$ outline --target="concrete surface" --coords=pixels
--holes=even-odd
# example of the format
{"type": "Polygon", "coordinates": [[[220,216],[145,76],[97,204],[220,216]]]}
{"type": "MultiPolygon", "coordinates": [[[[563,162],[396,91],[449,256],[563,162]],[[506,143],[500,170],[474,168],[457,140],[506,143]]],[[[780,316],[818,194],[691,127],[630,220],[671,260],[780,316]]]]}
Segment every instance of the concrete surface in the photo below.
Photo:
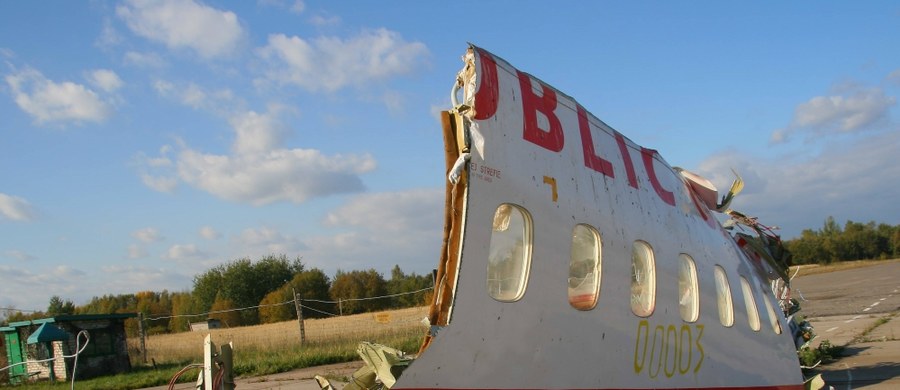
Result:
{"type": "MultiPolygon", "coordinates": [[[[319,386],[313,378],[317,375],[325,376],[338,388],[344,387],[341,378],[349,378],[349,376],[364,364],[360,362],[343,363],[299,369],[283,373],[255,377],[241,378],[236,379],[236,389],[243,390],[282,389],[309,390],[320,390],[319,386]]],[[[174,390],[195,390],[195,383],[187,383],[175,384],[174,390]]],[[[141,390],[166,390],[169,386],[158,386],[141,390]]],[[[196,379],[197,371],[193,371],[191,377],[196,379]]]]}
{"type": "Polygon", "coordinates": [[[827,384],[837,390],[861,389],[870,390],[900,389],[900,297],[900,262],[893,261],[867,267],[807,276],[799,275],[792,285],[807,299],[801,303],[802,311],[814,326],[817,337],[813,343],[814,347],[826,339],[833,345],[845,347],[841,357],[835,361],[825,362],[810,372],[821,373],[827,384]]]}

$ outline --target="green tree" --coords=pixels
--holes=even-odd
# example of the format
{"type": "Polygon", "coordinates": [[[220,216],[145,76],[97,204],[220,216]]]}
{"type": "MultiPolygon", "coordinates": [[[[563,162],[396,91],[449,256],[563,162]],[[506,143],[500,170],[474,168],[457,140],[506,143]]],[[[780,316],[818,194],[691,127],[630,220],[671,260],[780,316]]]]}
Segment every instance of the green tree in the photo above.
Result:
{"type": "Polygon", "coordinates": [[[431,290],[422,291],[414,294],[410,294],[411,292],[423,290],[433,285],[432,275],[418,275],[414,273],[406,275],[397,264],[391,271],[391,278],[387,283],[387,291],[389,295],[402,294],[392,298],[392,302],[391,307],[400,308],[420,306],[430,302],[431,296],[431,290]]]}
{"type": "Polygon", "coordinates": [[[242,318],[239,311],[235,310],[237,307],[232,300],[223,297],[222,294],[218,294],[215,299],[211,307],[211,313],[209,316],[210,319],[219,319],[226,327],[236,327],[242,325],[242,318]]]}
{"type": "Polygon", "coordinates": [[[59,296],[55,295],[50,299],[47,311],[47,315],[53,316],[62,315],[66,315],[75,314],[75,306],[71,300],[67,300],[63,301],[59,296]]]}
{"type": "Polygon", "coordinates": [[[171,313],[174,317],[169,322],[168,327],[170,332],[179,332],[189,330],[190,318],[183,316],[189,314],[196,314],[191,312],[193,304],[191,294],[188,292],[182,292],[178,293],[173,293],[171,299],[171,313]]]}
{"type": "Polygon", "coordinates": [[[319,318],[328,317],[330,313],[336,313],[335,306],[336,305],[317,301],[327,301],[331,299],[330,293],[331,283],[328,276],[320,269],[314,268],[295,275],[290,284],[299,296],[304,307],[304,318],[319,318]]]}
{"type": "Polygon", "coordinates": [[[352,314],[382,310],[390,305],[389,299],[362,299],[380,297],[387,295],[387,287],[383,276],[373,269],[365,271],[356,271],[346,272],[338,270],[331,286],[330,293],[332,300],[342,300],[340,307],[343,314],[352,314]]]}

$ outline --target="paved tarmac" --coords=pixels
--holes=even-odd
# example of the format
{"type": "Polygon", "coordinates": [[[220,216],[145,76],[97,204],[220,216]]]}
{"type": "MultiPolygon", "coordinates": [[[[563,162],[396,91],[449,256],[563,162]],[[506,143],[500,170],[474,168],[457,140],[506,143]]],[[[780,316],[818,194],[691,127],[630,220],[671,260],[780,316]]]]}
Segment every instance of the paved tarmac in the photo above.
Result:
{"type": "Polygon", "coordinates": [[[900,261],[891,261],[881,264],[836,272],[805,276],[802,271],[793,284],[795,291],[799,291],[806,300],[801,303],[802,311],[814,326],[817,338],[812,345],[816,346],[827,339],[832,345],[845,347],[842,356],[835,361],[825,362],[813,371],[822,375],[828,385],[838,390],[853,389],[877,390],[900,389],[900,297],[900,261]]]}

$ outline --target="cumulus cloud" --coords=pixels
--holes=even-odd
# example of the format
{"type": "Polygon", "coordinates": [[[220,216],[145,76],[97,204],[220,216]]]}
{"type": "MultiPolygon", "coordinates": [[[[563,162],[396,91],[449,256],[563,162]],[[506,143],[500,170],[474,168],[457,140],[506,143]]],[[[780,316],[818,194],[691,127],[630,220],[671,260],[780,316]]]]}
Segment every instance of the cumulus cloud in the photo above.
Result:
{"type": "Polygon", "coordinates": [[[125,64],[143,68],[162,68],[166,66],[166,61],[157,54],[151,52],[145,53],[133,51],[127,51],[124,55],[123,59],[125,64]]]}
{"type": "Polygon", "coordinates": [[[6,257],[15,259],[21,261],[28,261],[37,260],[37,257],[29,254],[25,252],[18,250],[9,250],[3,253],[6,257]]]}
{"type": "Polygon", "coordinates": [[[400,75],[409,74],[421,65],[428,53],[426,46],[419,42],[407,42],[397,33],[383,28],[372,31],[366,31],[355,37],[345,40],[334,37],[321,37],[310,40],[306,40],[297,36],[289,37],[283,34],[270,35],[266,46],[258,49],[258,54],[268,65],[265,75],[265,80],[257,80],[258,84],[266,81],[284,85],[294,85],[313,92],[320,91],[332,92],[348,86],[358,86],[400,75]]]}
{"type": "Polygon", "coordinates": [[[190,83],[178,85],[164,80],[158,80],[153,83],[153,87],[160,96],[167,98],[173,99],[186,106],[196,109],[206,109],[215,112],[221,112],[223,107],[229,106],[235,99],[234,93],[230,89],[208,90],[194,83],[190,83]]]}
{"type": "Polygon", "coordinates": [[[35,213],[30,203],[26,200],[22,198],[1,193],[0,194],[0,220],[5,219],[16,221],[32,221],[35,217],[35,213]]]}
{"type": "MultiPolygon", "coordinates": [[[[157,169],[151,175],[147,157],[137,159],[142,163],[143,173],[149,176],[143,182],[153,189],[168,189],[168,186],[159,185],[154,180],[175,186],[169,179],[176,177],[180,181],[226,200],[257,205],[263,205],[280,201],[302,203],[312,198],[344,193],[361,192],[364,187],[359,175],[372,171],[377,163],[370,155],[326,155],[315,149],[285,148],[281,145],[283,133],[287,131],[280,118],[282,111],[277,107],[270,107],[270,111],[264,113],[248,112],[233,116],[230,122],[234,128],[235,138],[232,148],[234,153],[229,155],[205,153],[183,145],[175,157],[173,170],[157,169]]],[[[164,149],[164,159],[168,149],[164,149]]]]}
{"type": "Polygon", "coordinates": [[[896,98],[892,96],[887,96],[881,88],[866,88],[856,87],[844,94],[814,97],[808,101],[797,106],[792,120],[788,127],[775,131],[770,139],[774,143],[780,143],[788,140],[790,136],[796,133],[805,131],[818,136],[840,133],[851,133],[868,129],[874,124],[886,119],[890,109],[896,102],[896,98]]]}
{"type": "Polygon", "coordinates": [[[145,258],[148,254],[146,250],[140,245],[133,244],[128,246],[127,250],[128,254],[128,258],[133,259],[145,258]]]}
{"type": "Polygon", "coordinates": [[[195,244],[175,244],[168,248],[168,249],[162,257],[169,260],[192,260],[201,259],[207,255],[198,249],[195,244]]]}
{"type": "Polygon", "coordinates": [[[106,92],[113,92],[122,87],[124,83],[115,72],[105,69],[99,69],[90,73],[89,79],[94,86],[106,92]]]}
{"type": "Polygon", "coordinates": [[[112,113],[108,103],[104,102],[97,93],[83,85],[67,81],[58,83],[48,79],[40,72],[34,69],[28,68],[5,76],[5,80],[9,86],[18,107],[32,117],[38,125],[51,122],[102,122],[112,113]]]}
{"type": "Polygon", "coordinates": [[[221,10],[189,0],[166,0],[162,1],[132,0],[116,7],[116,13],[134,33],[149,40],[161,43],[172,49],[188,49],[207,59],[232,55],[240,45],[245,33],[237,17],[233,12],[221,10]]]}
{"type": "Polygon", "coordinates": [[[151,227],[147,227],[136,231],[131,234],[132,237],[137,239],[145,243],[150,243],[154,242],[161,241],[165,238],[156,229],[151,227]]]}
{"type": "Polygon", "coordinates": [[[736,210],[759,216],[761,222],[782,226],[787,238],[799,234],[801,229],[818,227],[827,216],[834,216],[838,221],[850,219],[859,222],[873,221],[894,223],[883,218],[892,215],[900,215],[900,208],[889,194],[900,193],[900,165],[894,163],[896,156],[896,145],[900,144],[900,129],[894,129],[889,132],[871,136],[851,142],[837,142],[826,145],[819,154],[803,158],[788,158],[766,159],[745,154],[731,153],[714,156],[704,161],[697,172],[707,177],[720,189],[727,189],[732,177],[721,174],[735,168],[747,182],[745,192],[738,196],[731,206],[736,210]],[[784,220],[786,215],[792,216],[790,220],[784,220]]]}
{"type": "Polygon", "coordinates": [[[205,239],[210,240],[215,240],[221,237],[221,234],[212,227],[210,226],[205,226],[199,229],[199,235],[205,239]]]}
{"type": "Polygon", "coordinates": [[[435,254],[439,252],[443,226],[442,220],[444,195],[442,189],[414,189],[403,191],[356,195],[343,205],[328,213],[323,222],[326,227],[335,229],[338,233],[305,238],[304,242],[309,248],[304,254],[304,259],[316,266],[326,268],[338,267],[347,269],[374,268],[386,271],[396,264],[405,270],[424,272],[433,268],[436,263],[436,257],[421,258],[422,254],[435,254]]]}
{"type": "Polygon", "coordinates": [[[298,238],[282,233],[271,227],[262,227],[245,229],[236,239],[236,243],[241,249],[240,251],[249,257],[255,257],[264,256],[270,254],[286,254],[297,253],[307,248],[298,238]]]}

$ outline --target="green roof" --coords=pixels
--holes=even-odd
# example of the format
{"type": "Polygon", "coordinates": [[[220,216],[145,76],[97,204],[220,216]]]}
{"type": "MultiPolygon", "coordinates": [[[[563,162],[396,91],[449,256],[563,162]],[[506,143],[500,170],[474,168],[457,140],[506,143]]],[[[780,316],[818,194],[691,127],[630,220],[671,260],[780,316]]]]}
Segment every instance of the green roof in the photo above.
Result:
{"type": "Polygon", "coordinates": [[[34,344],[39,342],[62,341],[67,340],[71,337],[69,333],[49,323],[44,323],[34,332],[28,337],[27,342],[29,344],[34,344]]]}

